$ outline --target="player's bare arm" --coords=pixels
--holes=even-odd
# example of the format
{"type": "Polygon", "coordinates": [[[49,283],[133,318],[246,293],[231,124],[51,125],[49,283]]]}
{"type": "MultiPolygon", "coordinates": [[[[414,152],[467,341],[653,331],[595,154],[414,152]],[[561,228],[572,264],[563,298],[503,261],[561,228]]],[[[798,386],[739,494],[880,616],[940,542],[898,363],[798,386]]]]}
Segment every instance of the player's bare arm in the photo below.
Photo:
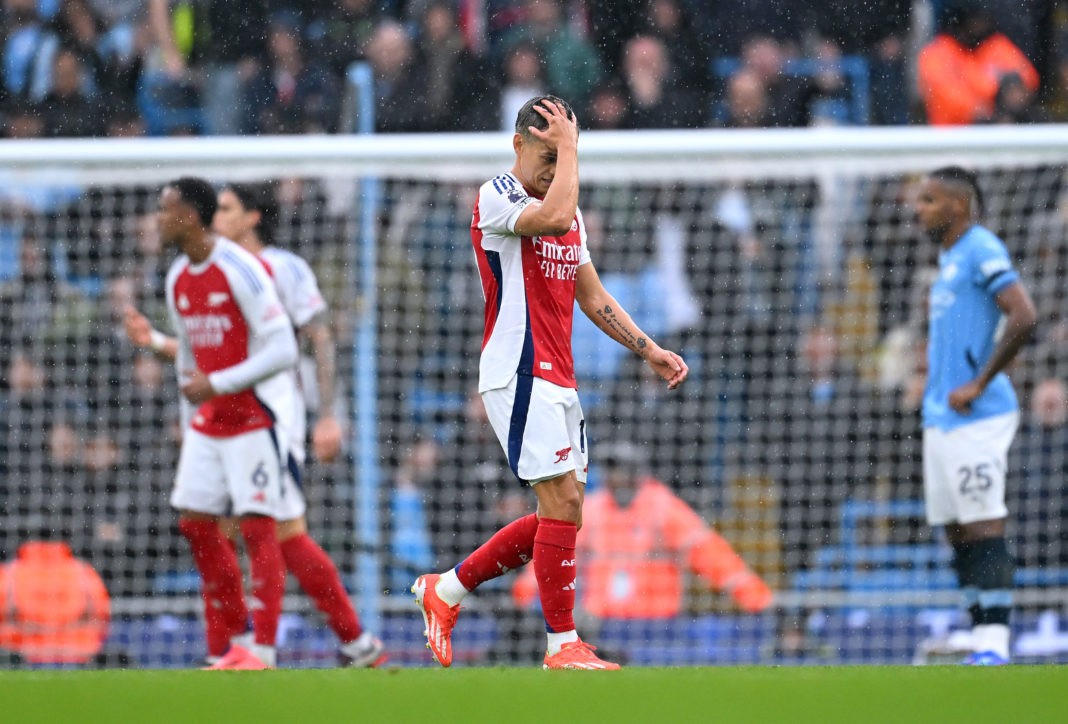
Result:
{"type": "Polygon", "coordinates": [[[576,287],[576,300],[584,314],[609,336],[643,358],[652,370],[660,377],[668,382],[669,389],[676,389],[688,376],[688,366],[678,354],[660,347],[637,326],[629,315],[603,286],[592,263],[579,266],[576,287]]]}
{"type": "Polygon", "coordinates": [[[317,420],[312,433],[312,445],[315,458],[328,463],[340,454],[342,433],[340,425],[333,413],[333,404],[335,397],[334,381],[336,370],[336,352],[333,337],[329,328],[325,312],[321,312],[300,329],[302,336],[309,339],[314,352],[319,399],[317,420]]]}
{"type": "Polygon", "coordinates": [[[576,214],[578,199],[578,167],[577,152],[578,130],[576,119],[568,116],[565,110],[551,101],[545,101],[543,106],[535,106],[535,110],[547,121],[548,126],[544,131],[530,126],[528,137],[518,133],[512,138],[517,157],[513,172],[528,190],[537,194],[544,193],[542,200],[531,203],[517,219],[514,231],[519,236],[559,236],[569,231],[576,214]]]}
{"type": "Polygon", "coordinates": [[[150,350],[163,359],[173,362],[177,354],[177,340],[154,329],[148,319],[132,306],[127,306],[124,311],[124,328],[127,335],[133,344],[142,349],[150,350]]]}
{"type": "Polygon", "coordinates": [[[1007,366],[1030,338],[1037,323],[1037,314],[1032,299],[1024,286],[1018,282],[1002,290],[996,297],[996,301],[1005,317],[1003,332],[994,349],[988,362],[975,379],[957,388],[950,393],[948,402],[953,409],[961,413],[967,413],[972,402],[979,397],[993,378],[1007,366]]]}

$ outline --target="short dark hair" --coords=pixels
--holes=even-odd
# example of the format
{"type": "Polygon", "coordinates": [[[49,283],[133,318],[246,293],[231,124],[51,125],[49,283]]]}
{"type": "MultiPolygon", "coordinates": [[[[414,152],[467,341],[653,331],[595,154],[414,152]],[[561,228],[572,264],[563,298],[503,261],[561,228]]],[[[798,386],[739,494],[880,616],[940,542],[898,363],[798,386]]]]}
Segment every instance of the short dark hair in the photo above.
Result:
{"type": "Polygon", "coordinates": [[[576,119],[574,111],[566,101],[554,95],[540,95],[532,98],[525,103],[518,112],[515,124],[515,132],[525,136],[530,136],[529,128],[532,126],[540,130],[545,130],[548,126],[548,121],[533,108],[545,101],[550,101],[562,107],[570,119],[576,119]]]}
{"type": "Polygon", "coordinates": [[[217,206],[217,199],[216,192],[212,184],[203,178],[195,177],[182,177],[167,184],[177,190],[183,201],[192,207],[196,212],[202,224],[206,228],[211,226],[217,206]]]}
{"type": "Polygon", "coordinates": [[[251,211],[258,211],[261,215],[261,219],[256,231],[264,243],[271,243],[274,238],[274,230],[278,221],[279,210],[273,187],[267,183],[262,184],[240,183],[229,183],[223,188],[232,192],[237,198],[244,209],[251,211]]]}
{"type": "Polygon", "coordinates": [[[945,166],[934,170],[927,175],[931,178],[949,184],[961,187],[969,192],[974,200],[975,207],[973,211],[978,214],[982,214],[985,206],[984,197],[976,173],[960,166],[945,166]]]}

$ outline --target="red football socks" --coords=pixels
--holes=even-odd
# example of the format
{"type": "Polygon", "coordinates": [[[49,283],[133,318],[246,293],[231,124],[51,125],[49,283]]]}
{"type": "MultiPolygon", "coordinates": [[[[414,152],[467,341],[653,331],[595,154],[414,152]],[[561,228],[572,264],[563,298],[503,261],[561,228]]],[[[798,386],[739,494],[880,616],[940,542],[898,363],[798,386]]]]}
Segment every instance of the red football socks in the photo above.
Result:
{"type": "Polygon", "coordinates": [[[207,649],[210,656],[223,656],[229,647],[231,637],[245,630],[248,615],[243,595],[241,570],[234,550],[214,520],[196,520],[181,518],[178,524],[179,531],[189,541],[194,561],[202,580],[202,595],[205,607],[207,649]]]}
{"type": "Polygon", "coordinates": [[[328,624],[343,644],[357,639],[362,631],[356,612],[345,590],[336,567],[327,554],[308,534],[304,533],[287,539],[280,544],[286,568],[296,577],[301,587],[327,619],[328,624]]]}
{"type": "Polygon", "coordinates": [[[249,555],[252,580],[252,594],[258,603],[252,613],[255,644],[274,646],[281,609],[285,583],[285,566],[279,544],[276,537],[276,523],[274,519],[263,517],[248,517],[241,520],[240,525],[249,555]]]}
{"type": "Polygon", "coordinates": [[[574,618],[576,567],[575,555],[577,528],[575,523],[555,519],[541,518],[535,535],[533,555],[533,562],[544,617],[549,632],[560,633],[575,630],[574,618]]]}
{"type": "Polygon", "coordinates": [[[497,577],[510,570],[518,568],[530,561],[534,554],[536,533],[540,527],[536,514],[529,514],[510,523],[498,531],[487,541],[464,560],[456,569],[457,577],[466,590],[472,591],[480,584],[497,577]]]}

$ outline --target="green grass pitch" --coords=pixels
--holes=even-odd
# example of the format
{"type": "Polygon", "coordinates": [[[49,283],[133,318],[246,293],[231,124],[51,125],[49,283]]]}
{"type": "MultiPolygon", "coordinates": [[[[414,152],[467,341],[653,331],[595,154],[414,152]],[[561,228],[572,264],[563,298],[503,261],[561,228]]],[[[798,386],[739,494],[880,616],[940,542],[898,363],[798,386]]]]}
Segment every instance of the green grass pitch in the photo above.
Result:
{"type": "Polygon", "coordinates": [[[858,722],[1020,723],[1068,721],[1068,667],[1023,666],[997,667],[791,667],[629,668],[619,672],[545,672],[538,669],[498,668],[346,670],[281,670],[261,672],[143,671],[54,671],[0,672],[0,722],[225,722],[292,722],[302,724],[325,722],[500,722],[504,724],[527,722],[858,722]]]}

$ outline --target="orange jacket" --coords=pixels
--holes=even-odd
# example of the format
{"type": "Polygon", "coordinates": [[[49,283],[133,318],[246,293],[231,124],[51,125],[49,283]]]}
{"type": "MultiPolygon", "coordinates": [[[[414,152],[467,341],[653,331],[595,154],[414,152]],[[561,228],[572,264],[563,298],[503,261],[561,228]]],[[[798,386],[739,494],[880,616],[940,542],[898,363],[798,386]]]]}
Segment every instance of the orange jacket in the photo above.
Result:
{"type": "Polygon", "coordinates": [[[0,566],[0,647],[17,652],[32,663],[84,663],[99,652],[107,635],[110,612],[109,596],[101,578],[90,565],[74,558],[66,543],[32,542],[20,546],[16,561],[0,566]]]}
{"type": "Polygon", "coordinates": [[[984,120],[991,115],[995,96],[1001,79],[1009,73],[1017,73],[1027,88],[1034,91],[1038,88],[1039,78],[1036,70],[1020,50],[1004,35],[996,33],[984,41],[976,50],[970,51],[951,36],[943,34],[937,36],[921,50],[918,61],[919,89],[925,104],[928,123],[932,125],[962,125],[984,120]]]}
{"type": "MultiPolygon", "coordinates": [[[[759,611],[771,604],[771,592],[724,540],[703,521],[688,505],[655,479],[645,477],[629,507],[620,508],[610,493],[603,489],[587,494],[583,507],[583,524],[577,540],[578,594],[580,603],[587,612],[600,617],[627,618],[666,618],[676,616],[681,609],[684,593],[684,569],[688,567],[706,579],[713,589],[729,591],[746,610],[759,611]]],[[[538,592],[532,565],[527,567],[514,583],[513,596],[520,606],[530,605],[538,592]]]]}

